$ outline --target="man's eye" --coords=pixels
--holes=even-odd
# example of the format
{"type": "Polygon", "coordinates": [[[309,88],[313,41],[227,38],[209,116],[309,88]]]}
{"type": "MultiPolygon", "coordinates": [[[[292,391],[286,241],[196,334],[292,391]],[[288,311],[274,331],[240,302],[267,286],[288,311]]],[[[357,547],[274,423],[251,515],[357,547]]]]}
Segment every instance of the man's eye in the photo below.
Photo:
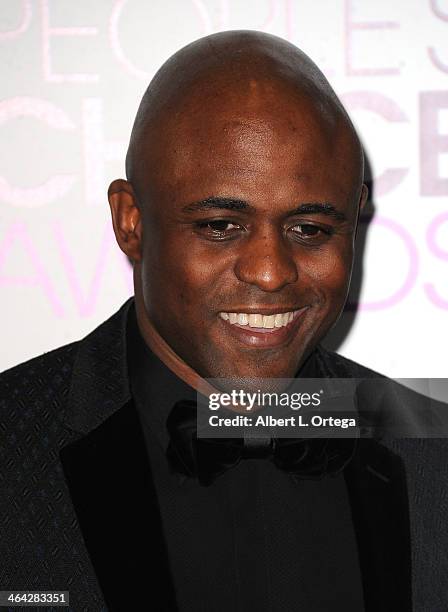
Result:
{"type": "Polygon", "coordinates": [[[331,228],[323,228],[319,226],[311,224],[298,224],[290,228],[290,229],[296,237],[306,240],[315,239],[324,239],[332,234],[331,228]]]}
{"type": "Polygon", "coordinates": [[[199,229],[204,230],[211,235],[220,235],[232,233],[236,230],[240,229],[242,227],[239,225],[231,222],[227,220],[215,220],[211,221],[206,221],[198,223],[199,229]]]}

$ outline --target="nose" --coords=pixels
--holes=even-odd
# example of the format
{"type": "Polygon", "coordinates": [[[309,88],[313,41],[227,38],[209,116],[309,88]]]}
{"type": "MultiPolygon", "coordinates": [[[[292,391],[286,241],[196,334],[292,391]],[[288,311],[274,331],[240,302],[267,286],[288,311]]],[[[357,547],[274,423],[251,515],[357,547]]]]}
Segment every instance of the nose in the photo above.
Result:
{"type": "Polygon", "coordinates": [[[266,292],[275,292],[280,290],[288,284],[296,282],[298,278],[298,271],[288,243],[280,231],[273,228],[269,228],[254,234],[246,239],[234,267],[234,273],[240,281],[254,285],[266,292]]]}

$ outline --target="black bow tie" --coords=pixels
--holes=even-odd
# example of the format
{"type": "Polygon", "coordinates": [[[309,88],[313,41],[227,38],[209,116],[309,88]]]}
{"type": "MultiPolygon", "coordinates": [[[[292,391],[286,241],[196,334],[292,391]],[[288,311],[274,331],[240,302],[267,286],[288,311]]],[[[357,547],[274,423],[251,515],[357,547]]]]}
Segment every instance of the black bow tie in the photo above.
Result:
{"type": "Polygon", "coordinates": [[[190,477],[196,477],[201,485],[210,485],[218,476],[239,463],[241,459],[254,458],[266,458],[271,460],[277,467],[302,479],[320,480],[326,475],[335,476],[341,472],[353,457],[356,447],[356,440],[347,438],[316,438],[296,439],[274,438],[253,439],[247,438],[223,439],[218,438],[210,439],[198,438],[196,428],[197,407],[195,402],[185,400],[176,403],[167,419],[167,427],[170,437],[167,453],[168,460],[173,470],[190,477]]]}

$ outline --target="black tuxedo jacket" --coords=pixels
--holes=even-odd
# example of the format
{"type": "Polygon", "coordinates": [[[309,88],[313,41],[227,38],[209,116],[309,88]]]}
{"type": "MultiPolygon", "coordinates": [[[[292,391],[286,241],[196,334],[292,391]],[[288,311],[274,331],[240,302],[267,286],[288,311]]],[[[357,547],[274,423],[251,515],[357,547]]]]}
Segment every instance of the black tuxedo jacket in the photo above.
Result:
{"type": "MultiPolygon", "coordinates": [[[[140,424],[130,393],[126,357],[126,317],[132,298],[120,310],[81,341],[64,346],[6,371],[0,377],[0,590],[69,590],[71,610],[176,610],[176,606],[156,496],[140,424]]],[[[403,439],[380,443],[372,439],[361,439],[354,459],[345,470],[359,552],[367,612],[448,612],[448,445],[445,439],[403,439]]],[[[319,346],[319,358],[324,361],[331,377],[373,378],[376,374],[319,346]]],[[[335,602],[334,610],[343,609],[343,602],[335,602]]]]}

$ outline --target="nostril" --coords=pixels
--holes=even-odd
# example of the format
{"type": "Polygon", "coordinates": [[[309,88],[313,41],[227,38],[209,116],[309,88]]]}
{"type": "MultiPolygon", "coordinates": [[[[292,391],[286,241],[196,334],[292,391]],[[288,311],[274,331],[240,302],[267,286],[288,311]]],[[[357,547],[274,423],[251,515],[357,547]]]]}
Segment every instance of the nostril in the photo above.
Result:
{"type": "Polygon", "coordinates": [[[258,258],[248,258],[245,260],[239,260],[235,266],[234,272],[238,280],[256,286],[264,291],[277,291],[289,284],[296,282],[298,279],[298,274],[295,262],[287,260],[278,260],[269,255],[258,258]]]}

